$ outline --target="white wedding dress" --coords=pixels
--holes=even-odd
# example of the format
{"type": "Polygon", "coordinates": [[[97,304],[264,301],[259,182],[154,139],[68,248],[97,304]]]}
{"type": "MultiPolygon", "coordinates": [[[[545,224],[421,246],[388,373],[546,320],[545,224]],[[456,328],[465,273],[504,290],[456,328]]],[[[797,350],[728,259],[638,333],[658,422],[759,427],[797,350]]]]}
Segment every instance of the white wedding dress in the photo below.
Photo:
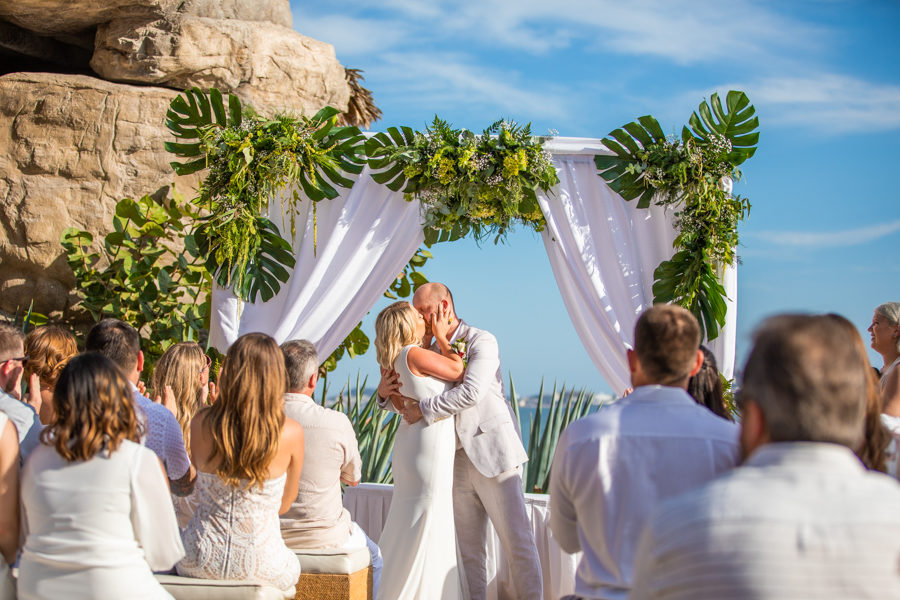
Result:
{"type": "MultiPolygon", "coordinates": [[[[394,488],[388,517],[378,544],[382,552],[384,564],[378,596],[379,600],[456,600],[467,598],[461,566],[457,567],[457,551],[452,499],[455,440],[454,419],[446,418],[427,426],[422,420],[412,426],[401,421],[395,440],[392,459],[394,488]]],[[[400,380],[403,395],[416,399],[422,399],[440,394],[448,387],[446,383],[430,377],[416,376],[410,372],[406,357],[412,346],[406,346],[393,364],[400,380]]]]}

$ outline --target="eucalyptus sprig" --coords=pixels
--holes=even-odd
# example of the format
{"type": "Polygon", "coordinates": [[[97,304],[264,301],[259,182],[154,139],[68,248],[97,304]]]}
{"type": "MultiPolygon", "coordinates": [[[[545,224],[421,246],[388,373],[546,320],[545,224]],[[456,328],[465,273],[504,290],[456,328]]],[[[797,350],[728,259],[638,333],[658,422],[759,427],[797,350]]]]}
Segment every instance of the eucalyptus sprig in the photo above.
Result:
{"type": "Polygon", "coordinates": [[[536,190],[549,191],[559,180],[549,154],[543,148],[543,138],[532,137],[530,125],[520,126],[514,122],[499,120],[477,135],[467,129],[455,129],[447,122],[436,117],[424,132],[415,132],[409,128],[391,128],[370,138],[365,145],[374,179],[395,191],[403,191],[408,200],[418,199],[423,205],[427,243],[456,239],[471,233],[479,238],[494,232],[500,237],[515,223],[523,223],[541,232],[545,224],[536,196],[536,190]]]}

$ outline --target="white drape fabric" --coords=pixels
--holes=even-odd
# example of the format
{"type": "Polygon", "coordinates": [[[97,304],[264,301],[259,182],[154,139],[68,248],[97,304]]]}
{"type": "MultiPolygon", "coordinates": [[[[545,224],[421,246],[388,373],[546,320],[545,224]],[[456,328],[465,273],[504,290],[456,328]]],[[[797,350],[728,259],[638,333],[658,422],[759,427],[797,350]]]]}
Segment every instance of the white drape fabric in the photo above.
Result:
{"type": "MultiPolygon", "coordinates": [[[[339,188],[340,197],[318,203],[314,224],[312,203],[306,200],[300,203],[294,218],[293,252],[297,262],[289,279],[269,302],[243,303],[228,290],[216,287],[213,291],[213,312],[210,336],[212,344],[223,352],[243,333],[262,332],[271,335],[280,343],[290,339],[306,339],[312,342],[323,359],[329,356],[371,308],[401,271],[424,240],[418,203],[404,200],[403,195],[374,182],[366,166],[351,189],[339,188]]],[[[291,220],[287,202],[280,195],[270,203],[270,217],[286,239],[291,239],[291,220]]],[[[294,191],[288,188],[281,194],[287,199],[294,191]]]]}
{"type": "MultiPolygon", "coordinates": [[[[542,236],[561,295],[578,336],[601,374],[618,394],[631,385],[624,349],[633,344],[633,328],[640,313],[652,304],[653,270],[673,255],[673,211],[654,206],[644,210],[616,195],[598,175],[592,159],[595,154],[608,153],[599,140],[556,137],[545,143],[560,176],[560,184],[547,194],[538,193],[538,200],[548,224],[542,236]]],[[[318,203],[316,252],[311,202],[302,201],[294,218],[297,229],[292,242],[297,263],[289,280],[270,302],[241,303],[229,290],[213,289],[212,344],[223,351],[243,333],[259,331],[272,335],[280,343],[288,339],[304,338],[314,342],[321,357],[327,357],[366,314],[424,240],[419,205],[373,181],[366,167],[350,190],[341,188],[339,198],[318,203]]],[[[729,300],[725,328],[709,346],[717,358],[721,372],[732,377],[735,350],[737,273],[733,267],[725,268],[724,283],[729,300]]],[[[285,237],[290,238],[291,222],[279,196],[270,203],[270,216],[285,237]]]]}
{"type": "MultiPolygon", "coordinates": [[[[638,315],[653,304],[652,284],[654,268],[674,254],[672,243],[677,235],[672,223],[674,212],[655,205],[647,209],[637,209],[636,201],[626,202],[611,190],[597,173],[593,160],[595,154],[608,153],[599,140],[555,137],[544,146],[553,156],[561,183],[548,193],[539,193],[537,198],[548,225],[542,236],[560,293],[578,335],[597,368],[617,394],[631,386],[625,350],[633,346],[633,331],[638,315]]],[[[718,359],[720,369],[730,378],[733,368],[735,332],[736,271],[730,268],[725,272],[726,290],[730,299],[726,325],[710,347],[718,359]]]]}

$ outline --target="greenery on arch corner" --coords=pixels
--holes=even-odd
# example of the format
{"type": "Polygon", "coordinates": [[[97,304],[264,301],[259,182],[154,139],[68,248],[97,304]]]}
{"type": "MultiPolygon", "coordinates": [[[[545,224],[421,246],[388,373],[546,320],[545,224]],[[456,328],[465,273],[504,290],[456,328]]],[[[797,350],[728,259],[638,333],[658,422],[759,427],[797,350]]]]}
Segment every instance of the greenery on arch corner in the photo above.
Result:
{"type": "Polygon", "coordinates": [[[271,198],[291,184],[296,184],[294,193],[283,200],[291,219],[291,236],[295,234],[294,209],[303,196],[314,203],[338,196],[337,187],[352,187],[352,177],[363,169],[363,136],[357,127],[337,125],[339,110],[327,106],[311,117],[277,114],[270,118],[261,116],[233,95],[228,93],[227,105],[222,93],[213,87],[208,93],[194,87],[173,99],[166,114],[166,125],[180,142],[166,142],[165,149],[184,160],[170,163],[177,174],[185,175],[208,169],[194,202],[205,211],[192,233],[207,270],[221,287],[231,288],[244,301],[269,300],[278,292],[295,263],[290,244],[266,216],[271,198]]]}
{"type": "Polygon", "coordinates": [[[701,103],[682,130],[680,138],[666,137],[657,120],[648,114],[611,132],[602,142],[614,155],[596,155],[595,162],[600,174],[613,190],[627,200],[638,200],[638,208],[647,208],[652,203],[672,207],[675,212],[675,224],[679,231],[674,243],[676,252],[671,259],[660,264],[654,273],[654,302],[674,303],[689,309],[698,319],[707,339],[714,339],[725,322],[726,294],[719,278],[725,266],[733,264],[738,240],[737,224],[749,214],[750,204],[747,199],[730,193],[732,182],[741,178],[738,166],[754,155],[759,138],[757,112],[743,91],[728,91],[724,105],[716,92],[701,103]]]}
{"type": "Polygon", "coordinates": [[[495,122],[479,135],[465,129],[456,129],[437,117],[424,132],[414,131],[408,127],[390,128],[369,138],[364,145],[373,180],[395,191],[403,191],[407,200],[418,200],[423,205],[427,244],[458,239],[471,233],[479,239],[496,232],[498,241],[514,223],[522,223],[540,232],[546,225],[536,197],[537,190],[549,191],[559,180],[549,153],[543,149],[544,139],[532,136],[530,126],[502,120],[495,122]]]}

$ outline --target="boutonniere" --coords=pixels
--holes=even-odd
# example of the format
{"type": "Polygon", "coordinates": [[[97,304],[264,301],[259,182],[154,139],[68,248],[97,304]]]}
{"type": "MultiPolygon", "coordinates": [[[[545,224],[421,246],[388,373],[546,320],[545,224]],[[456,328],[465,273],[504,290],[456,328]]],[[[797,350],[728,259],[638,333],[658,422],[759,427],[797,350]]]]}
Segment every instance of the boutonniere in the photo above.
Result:
{"type": "Polygon", "coordinates": [[[464,366],[467,366],[467,344],[466,340],[460,337],[455,340],[449,347],[463,360],[464,366]]]}

